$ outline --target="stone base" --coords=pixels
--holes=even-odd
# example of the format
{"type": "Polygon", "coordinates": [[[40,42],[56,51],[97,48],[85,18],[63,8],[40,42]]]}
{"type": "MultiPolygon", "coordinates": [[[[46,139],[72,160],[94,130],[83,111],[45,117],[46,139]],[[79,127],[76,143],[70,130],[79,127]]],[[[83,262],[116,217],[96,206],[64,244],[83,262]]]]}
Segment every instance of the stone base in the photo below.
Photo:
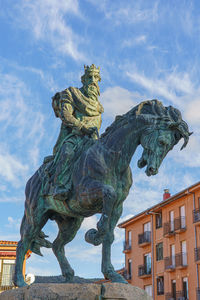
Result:
{"type": "Polygon", "coordinates": [[[108,300],[152,300],[152,297],[148,296],[145,291],[137,287],[135,287],[129,284],[113,283],[104,283],[103,285],[97,284],[81,284],[68,283],[64,284],[33,284],[30,286],[15,289],[3,292],[0,296],[0,300],[108,300]]]}
{"type": "Polygon", "coordinates": [[[108,300],[152,300],[152,298],[147,295],[145,291],[137,287],[133,286],[129,284],[117,283],[104,283],[103,285],[97,284],[81,284],[73,283],[57,284],[51,283],[47,284],[43,283],[37,283],[26,287],[20,288],[15,289],[4,292],[0,295],[0,300],[108,300]]]}

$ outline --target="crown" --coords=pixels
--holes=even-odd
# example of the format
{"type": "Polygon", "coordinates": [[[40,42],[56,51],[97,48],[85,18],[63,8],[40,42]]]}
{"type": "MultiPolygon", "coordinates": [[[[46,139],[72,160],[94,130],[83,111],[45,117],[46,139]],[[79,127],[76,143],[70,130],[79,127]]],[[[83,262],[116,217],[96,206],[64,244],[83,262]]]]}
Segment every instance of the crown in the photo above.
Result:
{"type": "Polygon", "coordinates": [[[98,72],[99,73],[100,71],[100,67],[96,68],[96,67],[93,63],[90,67],[85,65],[84,66],[85,73],[92,72],[98,72]]]}

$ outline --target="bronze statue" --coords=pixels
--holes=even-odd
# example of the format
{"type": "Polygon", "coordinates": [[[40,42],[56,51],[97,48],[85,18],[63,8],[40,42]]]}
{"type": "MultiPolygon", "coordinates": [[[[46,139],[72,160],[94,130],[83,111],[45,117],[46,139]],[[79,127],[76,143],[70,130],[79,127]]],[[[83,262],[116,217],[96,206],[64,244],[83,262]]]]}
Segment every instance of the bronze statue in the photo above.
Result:
{"type": "MultiPolygon", "coordinates": [[[[21,226],[21,239],[18,244],[14,282],[17,287],[26,285],[22,273],[23,262],[26,252],[30,249],[41,256],[40,247],[51,247],[60,265],[62,273],[67,282],[73,281],[74,272],[65,256],[64,246],[74,238],[84,218],[100,212],[101,216],[97,224],[97,228],[88,230],[85,235],[85,240],[94,245],[102,245],[102,271],[105,277],[113,282],[128,283],[125,279],[115,271],[111,261],[111,248],[114,238],[114,229],[122,213],[123,203],[127,196],[132,183],[132,176],[129,164],[136,149],[140,144],[144,150],[141,158],[138,162],[138,168],[146,167],[146,175],[150,176],[158,173],[158,169],[167,153],[183,138],[184,143],[181,149],[187,145],[190,135],[187,124],[183,120],[179,111],[171,106],[165,107],[157,100],[148,100],[141,103],[122,116],[117,116],[114,122],[107,129],[103,135],[98,139],[89,136],[93,134],[93,130],[84,133],[84,128],[81,134],[82,138],[73,149],[73,163],[70,168],[66,167],[71,173],[67,175],[65,170],[61,168],[62,176],[70,177],[70,187],[65,197],[58,198],[53,194],[53,190],[49,189],[48,193],[44,193],[47,182],[51,177],[48,172],[55,170],[61,159],[65,163],[62,157],[65,147],[65,137],[68,133],[62,137],[62,131],[55,149],[53,161],[45,162],[28,181],[26,187],[26,194],[25,211],[21,226]],[[52,244],[45,239],[45,234],[41,231],[48,219],[55,220],[59,228],[57,237],[52,244]]],[[[100,127],[100,122],[94,122],[91,127],[100,127]]],[[[66,179],[58,180],[53,177],[55,185],[66,179]]],[[[59,117],[60,112],[59,108],[55,111],[59,117]]],[[[79,125],[74,128],[81,132],[79,125]]],[[[74,134],[72,130],[75,140],[78,135],[74,134]]],[[[98,118],[102,112],[100,108],[98,118]]]]}

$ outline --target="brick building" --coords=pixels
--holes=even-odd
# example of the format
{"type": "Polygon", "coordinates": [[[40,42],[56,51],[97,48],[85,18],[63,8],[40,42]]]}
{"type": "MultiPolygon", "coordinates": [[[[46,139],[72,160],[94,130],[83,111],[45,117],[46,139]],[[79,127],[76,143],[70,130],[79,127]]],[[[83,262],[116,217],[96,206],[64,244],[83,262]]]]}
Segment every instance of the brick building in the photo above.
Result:
{"type": "Polygon", "coordinates": [[[173,196],[171,196],[168,190],[164,190],[163,200],[156,205],[151,207],[135,216],[120,224],[119,227],[125,229],[125,240],[124,244],[125,262],[125,275],[129,282],[134,285],[146,290],[148,294],[152,295],[153,299],[160,300],[192,300],[196,299],[200,300],[200,204],[200,181],[173,196]]]}
{"type": "MultiPolygon", "coordinates": [[[[16,255],[17,242],[9,241],[0,241],[0,292],[9,289],[13,287],[12,278],[13,273],[15,265],[16,255]]],[[[31,256],[30,255],[31,251],[28,251],[26,255],[26,256],[23,267],[23,274],[25,277],[25,271],[26,259],[31,256]]]]}

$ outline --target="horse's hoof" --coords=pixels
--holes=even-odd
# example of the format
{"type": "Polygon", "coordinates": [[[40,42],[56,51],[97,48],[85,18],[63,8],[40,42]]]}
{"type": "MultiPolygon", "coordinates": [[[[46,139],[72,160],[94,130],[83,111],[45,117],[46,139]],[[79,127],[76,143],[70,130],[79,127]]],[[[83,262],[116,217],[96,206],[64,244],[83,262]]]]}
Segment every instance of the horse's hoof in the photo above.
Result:
{"type": "Polygon", "coordinates": [[[97,246],[101,244],[102,243],[102,239],[98,236],[99,234],[97,230],[93,228],[93,229],[88,230],[85,235],[85,241],[95,246],[97,246]]]}

